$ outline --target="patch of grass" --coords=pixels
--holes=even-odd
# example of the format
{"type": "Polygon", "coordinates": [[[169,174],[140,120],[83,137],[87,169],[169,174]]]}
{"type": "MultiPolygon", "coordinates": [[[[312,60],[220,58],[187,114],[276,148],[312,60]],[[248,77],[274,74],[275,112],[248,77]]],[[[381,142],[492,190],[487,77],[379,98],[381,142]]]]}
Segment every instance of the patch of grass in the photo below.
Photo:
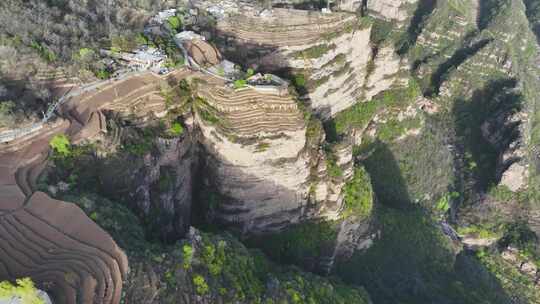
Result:
{"type": "Polygon", "coordinates": [[[329,61],[320,68],[322,69],[334,66],[341,66],[345,64],[346,62],[346,55],[341,53],[338,53],[333,59],[329,61]]]}
{"type": "Polygon", "coordinates": [[[34,41],[32,41],[30,46],[37,51],[40,56],[46,61],[50,63],[56,61],[57,57],[48,47],[38,42],[34,41]]]}
{"type": "Polygon", "coordinates": [[[480,238],[485,239],[496,238],[500,238],[502,234],[500,225],[496,227],[490,224],[477,224],[475,225],[471,225],[464,227],[458,227],[457,232],[461,235],[471,235],[480,238]]]}
{"type": "Polygon", "coordinates": [[[108,79],[111,77],[111,72],[109,70],[105,69],[100,69],[95,72],[95,76],[98,78],[103,80],[108,79]]]}
{"type": "Polygon", "coordinates": [[[293,54],[293,57],[297,59],[304,59],[302,58],[311,59],[316,59],[321,57],[330,51],[336,48],[336,44],[320,44],[311,47],[307,49],[300,51],[297,52],[293,54]]]}
{"type": "Polygon", "coordinates": [[[66,201],[72,202],[81,208],[87,214],[102,228],[109,233],[122,249],[131,257],[137,256],[146,257],[153,255],[155,252],[161,249],[160,245],[147,241],[143,227],[143,225],[137,216],[126,206],[117,202],[112,201],[91,193],[82,193],[80,194],[67,194],[57,198],[66,201]]]}
{"type": "Polygon", "coordinates": [[[363,167],[356,167],[354,173],[352,180],[347,183],[344,188],[345,196],[344,194],[345,208],[342,214],[343,217],[354,216],[365,217],[370,215],[373,207],[374,194],[371,185],[371,181],[368,174],[363,167]]]}
{"type": "Polygon", "coordinates": [[[373,100],[371,101],[358,103],[348,109],[337,114],[334,120],[337,135],[342,135],[353,128],[361,128],[365,126],[372,119],[376,112],[380,107],[377,101],[373,100]]]}
{"type": "Polygon", "coordinates": [[[389,142],[394,140],[401,136],[408,130],[409,130],[421,127],[421,119],[416,117],[408,118],[401,121],[395,118],[390,119],[384,123],[379,125],[377,129],[377,135],[379,139],[385,142],[389,142]]]}
{"type": "Polygon", "coordinates": [[[223,123],[218,115],[218,111],[209,104],[204,99],[200,97],[196,97],[195,100],[195,108],[197,112],[203,120],[211,124],[214,124],[223,123]]]}
{"type": "Polygon", "coordinates": [[[504,234],[499,243],[500,247],[505,248],[509,246],[512,246],[519,249],[522,253],[522,255],[538,260],[540,263],[540,254],[538,251],[539,247],[538,242],[538,238],[534,231],[532,231],[527,222],[523,221],[515,221],[517,222],[508,223],[504,225],[504,234]]]}
{"type": "Polygon", "coordinates": [[[305,87],[306,83],[305,76],[302,74],[295,74],[293,78],[293,82],[294,86],[303,87],[305,87]]]}
{"type": "Polygon", "coordinates": [[[152,127],[148,127],[140,130],[137,130],[138,136],[136,137],[126,139],[122,146],[122,150],[132,155],[137,156],[142,156],[152,151],[154,147],[154,140],[161,132],[160,130],[152,127]]]}
{"type": "Polygon", "coordinates": [[[476,258],[498,281],[513,300],[522,303],[536,303],[540,301],[540,292],[533,279],[519,271],[519,268],[505,260],[496,252],[485,250],[481,250],[476,253],[476,258]]]}
{"type": "Polygon", "coordinates": [[[457,198],[461,195],[457,192],[448,192],[443,195],[437,202],[435,206],[436,210],[442,213],[447,213],[451,206],[451,201],[457,198]]]}
{"type": "Polygon", "coordinates": [[[181,124],[180,122],[174,122],[171,126],[171,127],[168,131],[169,134],[176,137],[182,135],[184,131],[184,129],[181,124]]]}
{"type": "Polygon", "coordinates": [[[488,192],[489,195],[498,201],[503,202],[508,202],[516,198],[517,196],[515,193],[510,190],[507,186],[503,185],[497,185],[495,186],[491,186],[488,192]]]}
{"type": "Polygon", "coordinates": [[[378,19],[373,20],[373,25],[370,36],[370,43],[375,46],[380,44],[384,42],[390,35],[390,34],[393,29],[393,24],[390,22],[378,19]]]}
{"type": "Polygon", "coordinates": [[[267,150],[270,146],[270,143],[266,142],[259,142],[256,147],[255,153],[256,152],[263,152],[267,150]]]}
{"type": "Polygon", "coordinates": [[[343,175],[343,171],[339,166],[337,163],[337,158],[334,152],[331,147],[327,145],[324,148],[325,153],[326,157],[327,172],[329,176],[333,179],[337,179],[342,177],[343,175]]]}
{"type": "Polygon", "coordinates": [[[306,129],[306,140],[309,147],[316,148],[319,146],[323,133],[323,127],[321,121],[314,117],[309,117],[308,123],[306,129]]]}
{"type": "Polygon", "coordinates": [[[325,77],[314,79],[309,79],[307,83],[307,88],[308,88],[313,91],[314,90],[319,87],[325,83],[329,81],[331,75],[330,75],[323,76],[325,77]]]}
{"type": "Polygon", "coordinates": [[[408,87],[388,90],[376,96],[370,101],[360,102],[349,108],[337,114],[334,119],[335,133],[337,137],[341,137],[349,131],[353,129],[359,129],[363,128],[372,120],[374,116],[380,109],[403,108],[412,103],[421,93],[420,89],[416,81],[411,79],[409,82],[408,87]]]}

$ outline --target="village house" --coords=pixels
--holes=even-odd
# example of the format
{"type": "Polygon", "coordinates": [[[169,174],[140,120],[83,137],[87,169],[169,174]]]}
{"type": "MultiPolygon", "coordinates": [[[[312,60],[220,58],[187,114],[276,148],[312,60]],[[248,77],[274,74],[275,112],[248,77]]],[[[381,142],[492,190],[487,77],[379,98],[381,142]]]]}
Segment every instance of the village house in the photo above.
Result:
{"type": "Polygon", "coordinates": [[[133,70],[142,71],[147,70],[151,70],[152,72],[159,73],[163,68],[163,64],[167,56],[163,52],[158,49],[145,46],[143,46],[133,52],[114,52],[107,50],[100,50],[101,54],[123,61],[133,70]]]}

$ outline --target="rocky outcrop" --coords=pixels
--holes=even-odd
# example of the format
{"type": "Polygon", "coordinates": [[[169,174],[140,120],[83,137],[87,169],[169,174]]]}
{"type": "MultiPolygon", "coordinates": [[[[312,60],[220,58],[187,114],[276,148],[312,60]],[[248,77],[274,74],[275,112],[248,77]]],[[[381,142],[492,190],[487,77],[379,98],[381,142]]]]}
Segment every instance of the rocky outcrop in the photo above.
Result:
{"type": "Polygon", "coordinates": [[[368,13],[380,18],[384,19],[388,21],[393,21],[402,22],[406,20],[410,15],[411,8],[412,4],[418,2],[418,0],[367,0],[367,9],[368,13]]]}
{"type": "Polygon", "coordinates": [[[338,259],[345,260],[349,259],[355,252],[365,250],[372,246],[373,243],[377,236],[377,233],[374,233],[372,227],[370,227],[370,218],[352,217],[344,220],[341,224],[337,239],[337,245],[335,250],[334,257],[338,259]]]}
{"type": "MultiPolygon", "coordinates": [[[[215,190],[220,198],[213,215],[220,221],[240,227],[243,232],[248,233],[275,231],[297,222],[304,218],[336,218],[342,205],[341,188],[346,176],[340,177],[335,182],[328,178],[327,157],[320,147],[321,142],[315,142],[313,147],[310,146],[306,125],[296,102],[288,95],[283,96],[259,93],[252,89],[233,90],[209,86],[199,91],[205,102],[199,108],[195,123],[200,129],[200,141],[204,150],[202,171],[206,172],[205,185],[215,190]],[[218,121],[209,120],[206,111],[214,111],[218,121]]],[[[350,148],[340,152],[339,162],[333,165],[350,169],[352,162],[352,152],[350,148]]],[[[311,136],[323,140],[320,135],[312,134],[311,136]]]]}
{"type": "Polygon", "coordinates": [[[363,2],[365,1],[359,0],[344,0],[338,2],[336,8],[341,11],[356,12],[360,12],[364,8],[363,6],[363,2]]]}
{"type": "Polygon", "coordinates": [[[140,167],[133,168],[129,173],[130,179],[129,183],[130,187],[129,194],[130,200],[136,204],[141,216],[148,219],[151,223],[152,228],[162,239],[173,240],[186,233],[190,223],[193,187],[193,174],[197,161],[196,147],[191,133],[186,132],[185,136],[173,138],[158,138],[155,144],[159,152],[146,154],[140,167]]]}
{"type": "Polygon", "coordinates": [[[394,55],[390,46],[376,56],[369,41],[372,28],[370,21],[365,18],[359,20],[356,15],[348,13],[339,13],[325,14],[313,11],[289,10],[275,8],[261,15],[245,12],[219,19],[215,28],[217,45],[226,56],[244,64],[265,71],[292,71],[291,78],[304,80],[295,80],[306,92],[299,92],[309,100],[313,109],[323,117],[327,118],[361,100],[368,99],[380,92],[394,85],[399,85],[398,74],[400,67],[407,66],[398,56],[394,55]]]}
{"type": "Polygon", "coordinates": [[[397,55],[393,46],[383,46],[382,48],[378,49],[371,63],[372,71],[367,77],[364,85],[365,89],[364,98],[369,100],[379,93],[395,86],[405,87],[407,84],[407,79],[396,77],[396,73],[402,71],[406,71],[407,67],[406,61],[397,55]]]}

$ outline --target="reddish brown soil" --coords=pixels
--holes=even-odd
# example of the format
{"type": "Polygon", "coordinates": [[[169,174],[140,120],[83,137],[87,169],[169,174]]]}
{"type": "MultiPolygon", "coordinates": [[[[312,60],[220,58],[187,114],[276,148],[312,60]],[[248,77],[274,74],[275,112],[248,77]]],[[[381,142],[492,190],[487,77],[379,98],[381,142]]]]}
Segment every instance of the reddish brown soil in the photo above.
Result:
{"type": "MultiPolygon", "coordinates": [[[[163,80],[156,75],[144,74],[90,92],[73,99],[60,110],[67,119],[60,119],[38,132],[5,144],[0,144],[0,280],[30,276],[36,283],[38,287],[47,291],[54,297],[54,303],[119,303],[122,289],[122,282],[128,270],[128,262],[126,256],[109,235],[85,215],[83,211],[74,204],[56,200],[41,192],[36,192],[36,179],[46,163],[50,140],[55,134],[66,133],[76,140],[91,137],[103,129],[104,119],[98,109],[140,88],[163,80]]],[[[172,73],[168,78],[185,77],[185,70],[172,73]]]]}

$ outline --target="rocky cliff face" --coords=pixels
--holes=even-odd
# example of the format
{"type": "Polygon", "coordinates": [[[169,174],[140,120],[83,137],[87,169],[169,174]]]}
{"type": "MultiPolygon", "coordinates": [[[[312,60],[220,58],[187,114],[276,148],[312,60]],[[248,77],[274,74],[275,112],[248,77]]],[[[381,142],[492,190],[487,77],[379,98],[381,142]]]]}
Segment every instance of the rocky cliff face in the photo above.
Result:
{"type": "Polygon", "coordinates": [[[402,23],[406,20],[412,15],[411,12],[414,8],[414,4],[418,2],[418,0],[368,0],[366,5],[367,13],[379,18],[400,23],[402,23]]]}
{"type": "MultiPolygon", "coordinates": [[[[235,226],[245,233],[276,231],[302,220],[318,218],[337,219],[343,205],[342,187],[352,174],[352,146],[345,144],[330,146],[325,141],[321,123],[302,111],[294,97],[286,92],[260,91],[254,88],[235,89],[228,87],[221,81],[195,72],[186,83],[189,88],[181,93],[191,97],[186,101],[179,97],[176,103],[182,109],[183,135],[169,137],[160,125],[177,116],[159,114],[167,111],[163,98],[155,93],[159,86],[156,82],[145,82],[128,97],[116,98],[114,93],[137,83],[142,79],[136,77],[128,81],[121,81],[95,95],[85,96],[84,107],[69,111],[70,115],[88,123],[76,135],[86,134],[86,142],[99,140],[94,152],[85,152],[75,160],[77,174],[66,168],[50,175],[56,184],[74,174],[111,198],[122,201],[144,218],[151,235],[167,240],[173,240],[184,235],[191,222],[192,205],[202,223],[215,222],[235,226]],[[140,102],[138,115],[134,115],[133,105],[140,102]],[[101,108],[101,112],[93,112],[92,104],[101,108]]],[[[172,114],[179,109],[169,108],[172,114]]]]}
{"type": "MultiPolygon", "coordinates": [[[[229,236],[212,236],[190,229],[189,225],[219,225],[258,239],[258,245],[277,261],[298,264],[308,270],[331,274],[336,260],[344,266],[336,272],[353,284],[368,285],[378,303],[411,302],[508,302],[510,298],[525,302],[538,302],[538,237],[540,226],[538,201],[539,135],[537,119],[538,87],[538,46],[533,33],[539,24],[534,1],[513,0],[465,1],[368,0],[333,3],[334,13],[278,8],[264,10],[245,3],[220,1],[221,5],[233,8],[225,13],[215,9],[216,1],[193,1],[194,14],[181,20],[216,43],[228,59],[262,72],[270,70],[290,80],[295,90],[265,90],[226,83],[220,78],[185,69],[165,89],[158,75],[140,75],[81,95],[74,107],[67,105],[62,112],[71,123],[69,131],[78,159],[68,159],[64,175],[50,189],[91,190],[122,201],[140,217],[121,217],[131,211],[112,202],[77,202],[91,218],[112,233],[129,254],[132,270],[125,278],[125,257],[104,232],[86,223],[104,244],[76,229],[64,235],[51,228],[70,229],[56,203],[46,212],[38,202],[49,201],[42,193],[32,194],[39,168],[27,165],[28,154],[12,166],[12,155],[5,159],[10,172],[1,197],[14,210],[0,211],[0,227],[7,236],[0,253],[11,262],[0,275],[33,273],[34,269],[61,272],[51,274],[71,302],[93,298],[118,302],[123,278],[127,279],[126,302],[187,303],[286,301],[364,303],[366,298],[352,291],[344,300],[341,285],[295,271],[286,276],[229,236]],[[62,240],[69,262],[41,267],[40,262],[55,260],[51,253],[35,254],[39,233],[13,228],[42,220],[52,221],[43,231],[62,240]],[[169,248],[145,241],[143,230],[123,224],[137,222],[169,243],[169,248]],[[88,252],[82,252],[83,245],[69,241],[65,235],[94,240],[88,252]],[[167,133],[173,121],[181,127],[178,135],[167,133]],[[372,181],[358,177],[359,168],[365,168],[372,181]],[[93,257],[89,263],[78,258],[84,255],[93,257]],[[72,274],[73,264],[85,268],[72,274]],[[474,272],[482,279],[461,275],[474,272]],[[31,252],[20,260],[17,252],[31,252]],[[170,91],[180,90],[178,96],[169,96],[170,91]],[[188,82],[175,86],[184,77],[188,82]]],[[[268,1],[285,5],[296,1],[268,1]]]]}
{"type": "MultiPolygon", "coordinates": [[[[205,152],[202,171],[206,173],[204,179],[206,186],[216,191],[217,203],[211,212],[218,220],[239,226],[243,232],[260,232],[277,230],[306,218],[336,218],[342,205],[341,189],[347,176],[338,176],[334,179],[327,178],[329,157],[322,149],[324,139],[315,125],[316,121],[306,122],[296,102],[288,95],[281,96],[260,93],[253,89],[232,90],[219,87],[207,87],[199,91],[205,102],[206,110],[200,107],[195,122],[200,131],[200,142],[205,152]],[[212,121],[203,111],[216,111],[218,121],[212,121]]],[[[350,146],[349,149],[341,149],[331,165],[341,170],[346,167],[346,174],[349,174],[352,162],[350,146]]]]}
{"type": "Polygon", "coordinates": [[[368,100],[378,93],[393,86],[403,84],[399,80],[400,71],[407,66],[395,53],[391,44],[378,52],[371,43],[372,23],[366,18],[358,18],[355,14],[345,13],[322,14],[318,12],[280,9],[275,8],[262,14],[247,11],[231,15],[219,20],[214,29],[216,39],[223,53],[247,66],[266,71],[288,71],[293,74],[296,84],[305,90],[303,98],[308,99],[313,109],[324,117],[329,117],[361,100],[368,100]]]}
{"type": "Polygon", "coordinates": [[[188,132],[184,137],[171,139],[163,138],[157,138],[157,145],[159,152],[155,154],[148,154],[143,157],[143,163],[140,168],[132,172],[132,179],[131,183],[133,186],[130,197],[146,217],[151,218],[160,234],[166,238],[173,239],[185,234],[190,224],[193,186],[193,173],[197,160],[196,148],[191,136],[188,132]]]}

